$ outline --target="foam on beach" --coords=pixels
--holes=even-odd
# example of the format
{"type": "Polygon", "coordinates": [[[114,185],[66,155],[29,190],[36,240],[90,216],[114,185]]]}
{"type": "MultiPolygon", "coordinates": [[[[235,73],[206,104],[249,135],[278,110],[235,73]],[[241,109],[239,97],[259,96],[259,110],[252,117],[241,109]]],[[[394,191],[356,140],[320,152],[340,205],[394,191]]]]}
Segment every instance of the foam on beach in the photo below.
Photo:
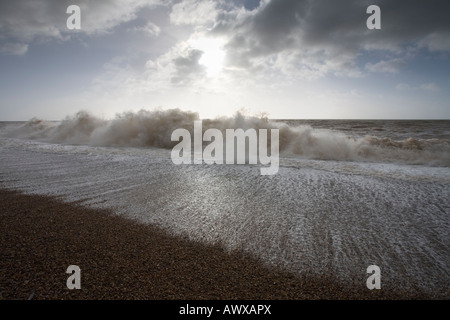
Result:
{"type": "Polygon", "coordinates": [[[326,274],[343,283],[366,278],[366,268],[374,263],[382,269],[383,288],[400,288],[407,291],[419,288],[433,292],[447,292],[450,285],[449,262],[450,234],[450,173],[447,167],[417,165],[282,158],[279,172],[272,176],[260,176],[258,165],[174,165],[170,158],[170,150],[162,148],[100,147],[68,145],[9,138],[1,138],[0,143],[0,179],[2,187],[20,190],[30,193],[56,196],[64,200],[96,208],[107,208],[133,219],[161,227],[175,235],[204,243],[217,244],[231,251],[236,250],[247,253],[269,266],[288,270],[297,275],[326,274]]]}

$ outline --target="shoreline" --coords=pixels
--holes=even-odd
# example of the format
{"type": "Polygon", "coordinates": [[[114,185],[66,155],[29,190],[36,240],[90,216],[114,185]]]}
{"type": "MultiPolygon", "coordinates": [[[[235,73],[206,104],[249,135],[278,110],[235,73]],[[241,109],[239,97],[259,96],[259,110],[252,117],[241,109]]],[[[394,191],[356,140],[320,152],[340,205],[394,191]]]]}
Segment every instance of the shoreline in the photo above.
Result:
{"type": "Polygon", "coordinates": [[[237,252],[227,252],[221,247],[202,244],[175,237],[156,227],[142,224],[115,214],[109,210],[92,209],[66,203],[48,196],[26,195],[20,192],[0,189],[0,232],[1,238],[0,281],[0,300],[25,300],[31,298],[37,300],[75,299],[80,300],[279,300],[317,300],[442,299],[449,297],[435,296],[421,292],[404,292],[393,290],[367,290],[364,280],[356,279],[354,284],[342,285],[333,280],[331,275],[318,277],[311,275],[296,276],[284,271],[270,269],[257,260],[237,252]],[[65,284],[70,275],[65,272],[69,265],[78,265],[81,269],[81,290],[69,290],[65,284]]]}

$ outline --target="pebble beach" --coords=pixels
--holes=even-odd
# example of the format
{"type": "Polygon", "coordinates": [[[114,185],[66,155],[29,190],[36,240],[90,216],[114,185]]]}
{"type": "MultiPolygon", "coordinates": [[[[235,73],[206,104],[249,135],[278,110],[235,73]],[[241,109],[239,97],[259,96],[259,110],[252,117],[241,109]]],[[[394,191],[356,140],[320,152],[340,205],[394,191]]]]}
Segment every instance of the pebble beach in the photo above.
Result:
{"type": "Polygon", "coordinates": [[[160,229],[125,218],[106,210],[96,210],[62,202],[55,198],[37,195],[27,195],[14,191],[0,190],[0,221],[1,247],[0,272],[0,299],[17,300],[33,299],[38,300],[70,299],[89,300],[231,300],[235,299],[290,300],[334,299],[436,299],[421,292],[398,292],[391,290],[367,290],[364,277],[345,287],[335,283],[331,277],[316,278],[307,274],[297,276],[265,266],[259,261],[238,252],[229,252],[218,246],[208,246],[172,236],[160,229]],[[66,285],[67,278],[66,269],[69,265],[78,265],[81,270],[81,290],[69,290],[66,285]]]}

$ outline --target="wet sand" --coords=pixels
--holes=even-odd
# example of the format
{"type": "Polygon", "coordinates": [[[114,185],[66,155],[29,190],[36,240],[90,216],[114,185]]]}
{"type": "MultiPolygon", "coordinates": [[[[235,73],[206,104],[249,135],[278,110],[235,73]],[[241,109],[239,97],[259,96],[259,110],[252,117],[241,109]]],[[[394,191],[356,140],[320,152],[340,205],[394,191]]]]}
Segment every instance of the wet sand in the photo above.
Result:
{"type": "Polygon", "coordinates": [[[305,274],[297,276],[281,271],[268,268],[258,261],[239,252],[227,252],[219,246],[208,246],[172,236],[153,226],[140,224],[105,210],[96,210],[62,202],[55,198],[33,195],[25,195],[14,191],[0,190],[0,299],[74,299],[107,300],[111,299],[154,300],[235,300],[290,300],[333,299],[357,300],[362,299],[430,299],[437,298],[422,292],[401,292],[394,289],[368,290],[365,284],[366,274],[354,279],[354,283],[339,284],[334,281],[332,274],[321,277],[305,274]],[[69,290],[66,285],[67,277],[66,270],[69,265],[78,265],[81,269],[81,290],[69,290]]]}

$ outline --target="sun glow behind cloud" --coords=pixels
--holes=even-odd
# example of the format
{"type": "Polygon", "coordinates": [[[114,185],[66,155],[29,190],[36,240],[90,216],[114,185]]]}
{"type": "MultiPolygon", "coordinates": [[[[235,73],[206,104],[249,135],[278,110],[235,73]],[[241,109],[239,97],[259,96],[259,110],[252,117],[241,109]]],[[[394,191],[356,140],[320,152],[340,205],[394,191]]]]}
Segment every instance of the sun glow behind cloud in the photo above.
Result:
{"type": "Polygon", "coordinates": [[[217,38],[205,37],[200,37],[190,41],[190,45],[194,48],[202,51],[202,55],[199,60],[199,64],[205,67],[208,76],[213,77],[217,76],[222,70],[224,66],[224,62],[226,53],[223,48],[223,41],[217,38]]]}

